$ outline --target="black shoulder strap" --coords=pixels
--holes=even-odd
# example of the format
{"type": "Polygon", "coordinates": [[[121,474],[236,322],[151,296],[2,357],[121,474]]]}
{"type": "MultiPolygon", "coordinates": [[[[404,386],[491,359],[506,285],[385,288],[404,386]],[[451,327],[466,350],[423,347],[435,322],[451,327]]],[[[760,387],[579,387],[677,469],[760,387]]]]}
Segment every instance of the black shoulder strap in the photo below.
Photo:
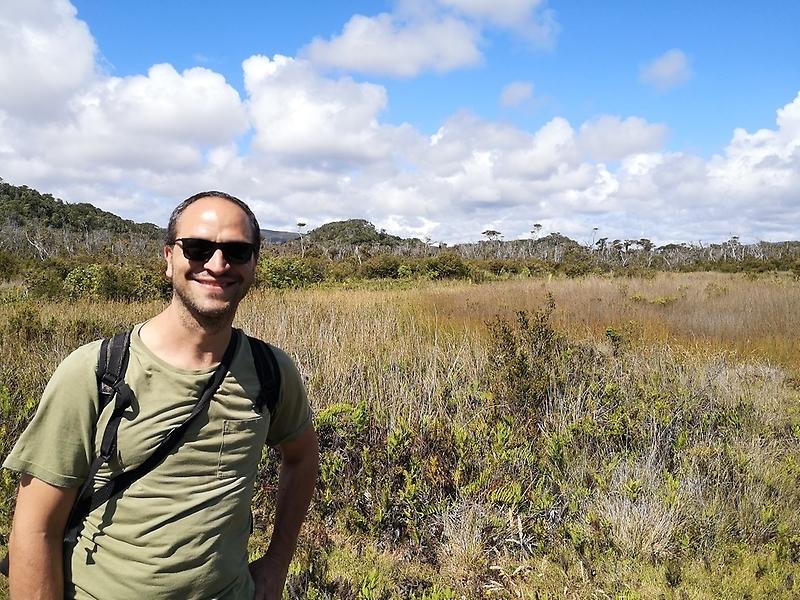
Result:
{"type": "MultiPolygon", "coordinates": [[[[111,400],[115,398],[115,407],[104,432],[99,455],[95,458],[90,466],[88,474],[78,493],[76,502],[73,506],[65,532],[65,540],[75,541],[78,531],[86,515],[77,510],[78,501],[91,493],[98,470],[116,451],[118,429],[124,412],[132,403],[133,393],[124,382],[124,377],[129,361],[130,330],[102,340],[97,363],[96,374],[98,394],[98,417],[111,400]]],[[[0,563],[0,573],[8,577],[9,563],[9,554],[0,563]]]]}
{"type": "Polygon", "coordinates": [[[101,344],[96,372],[99,401],[98,416],[111,400],[114,395],[116,385],[123,380],[127,369],[129,358],[129,351],[131,331],[127,331],[116,334],[111,338],[104,339],[101,344]]]}
{"type": "MultiPolygon", "coordinates": [[[[79,493],[68,520],[64,540],[70,544],[74,543],[86,517],[90,512],[125,490],[156,467],[177,445],[191,424],[207,407],[229,370],[238,346],[239,332],[234,329],[228,346],[219,365],[207,382],[191,413],[182,424],[168,432],[151,455],[135,468],[125,471],[108,482],[96,491],[93,491],[94,479],[98,470],[115,453],[118,427],[125,409],[132,403],[133,393],[124,381],[124,369],[113,386],[115,401],[114,411],[104,433],[100,454],[93,463],[90,472],[79,493]]],[[[108,360],[109,368],[112,362],[110,356],[108,360]]],[[[127,368],[127,358],[123,364],[127,368]]],[[[115,354],[112,347],[111,355],[115,354]]],[[[110,376],[104,379],[110,380],[110,376]]]]}
{"type": "Polygon", "coordinates": [[[281,384],[281,376],[279,367],[274,353],[269,345],[261,340],[248,335],[249,341],[260,386],[260,391],[256,403],[257,412],[263,413],[265,406],[272,416],[278,406],[281,384]]]}

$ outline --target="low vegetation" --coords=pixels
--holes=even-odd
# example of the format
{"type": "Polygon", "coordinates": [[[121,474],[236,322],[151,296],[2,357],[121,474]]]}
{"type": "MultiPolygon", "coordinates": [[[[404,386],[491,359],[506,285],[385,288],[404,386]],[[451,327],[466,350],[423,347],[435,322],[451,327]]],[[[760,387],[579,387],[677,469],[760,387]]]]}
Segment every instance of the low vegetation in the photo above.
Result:
{"type": "MultiPolygon", "coordinates": [[[[297,359],[314,405],[323,454],[319,483],[286,590],[289,598],[417,599],[496,598],[686,598],[797,597],[800,571],[800,364],[794,333],[800,326],[800,284],[790,276],[758,276],[691,273],[640,278],[555,276],[514,278],[479,285],[420,276],[409,290],[398,284],[367,289],[262,287],[240,309],[239,326],[286,349],[297,359]]],[[[74,300],[7,299],[0,307],[0,452],[5,456],[32,413],[50,371],[77,344],[124,328],[157,312],[162,301],[89,300],[79,293],[74,300]]],[[[253,555],[263,550],[269,528],[277,458],[272,456],[259,475],[253,555]]],[[[0,546],[6,544],[16,478],[4,471],[0,483],[0,546]]],[[[384,276],[397,263],[375,260],[369,267],[384,276]]],[[[259,276],[296,277],[292,269],[264,271],[259,276]]]]}
{"type": "MultiPolygon", "coordinates": [[[[319,286],[358,286],[365,282],[398,282],[402,286],[411,282],[450,279],[478,282],[548,276],[582,277],[605,274],[637,278],[654,276],[659,272],[744,272],[756,276],[765,273],[785,272],[800,278],[800,241],[741,243],[736,236],[721,243],[699,244],[671,243],[658,246],[648,239],[596,239],[582,244],[556,232],[540,236],[541,225],[535,223],[531,238],[503,241],[500,231],[485,230],[486,241],[453,245],[392,235],[359,218],[325,224],[307,233],[262,230],[261,285],[280,289],[319,286]]],[[[22,185],[16,186],[0,181],[0,282],[19,282],[14,293],[36,298],[76,297],[120,299],[157,299],[165,293],[156,280],[160,277],[160,255],[164,230],[152,224],[138,224],[84,203],[70,204],[22,185]]]]}

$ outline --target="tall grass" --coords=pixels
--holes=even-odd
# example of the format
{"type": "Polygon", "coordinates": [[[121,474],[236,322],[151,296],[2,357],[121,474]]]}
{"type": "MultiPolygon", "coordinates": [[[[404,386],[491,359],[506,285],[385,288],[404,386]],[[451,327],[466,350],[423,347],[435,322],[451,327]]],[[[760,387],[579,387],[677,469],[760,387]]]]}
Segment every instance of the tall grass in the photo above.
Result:
{"type": "MultiPolygon", "coordinates": [[[[788,279],[689,274],[645,279],[525,280],[482,285],[438,284],[416,289],[358,290],[255,291],[240,308],[237,325],[286,349],[298,362],[315,408],[323,452],[320,482],[288,586],[290,598],[657,597],[794,597],[800,555],[800,399],[794,377],[800,364],[795,333],[800,323],[800,285],[788,279]]],[[[0,400],[5,399],[0,447],[5,455],[29,416],[51,370],[75,344],[148,318],[160,305],[96,303],[0,306],[0,400]]],[[[261,472],[252,551],[262,549],[276,467],[272,461],[261,472]]],[[[0,503],[0,545],[7,539],[14,480],[4,473],[0,503]]]]}
{"type": "Polygon", "coordinates": [[[668,343],[691,348],[735,351],[742,356],[773,361],[800,371],[800,347],[792,333],[800,328],[800,280],[786,276],[770,275],[755,276],[712,273],[659,273],[650,279],[635,279],[594,276],[581,279],[523,280],[501,282],[471,290],[462,285],[441,286],[413,298],[422,313],[435,315],[440,322],[452,322],[461,327],[479,327],[488,318],[497,313],[511,317],[516,310],[531,310],[543,303],[546,293],[552,293],[558,305],[553,319],[556,326],[579,339],[588,338],[601,342],[607,327],[627,327],[630,334],[644,343],[668,343]]]}

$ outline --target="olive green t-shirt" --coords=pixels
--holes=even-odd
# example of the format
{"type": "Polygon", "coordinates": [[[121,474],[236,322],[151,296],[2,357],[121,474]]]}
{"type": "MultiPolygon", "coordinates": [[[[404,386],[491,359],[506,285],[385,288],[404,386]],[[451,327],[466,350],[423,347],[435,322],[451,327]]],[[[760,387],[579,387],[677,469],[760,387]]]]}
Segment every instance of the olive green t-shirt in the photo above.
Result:
{"type": "MultiPolygon", "coordinates": [[[[283,380],[276,412],[259,414],[253,407],[260,388],[247,338],[241,334],[232,366],[205,413],[198,416],[176,448],[161,463],[118,497],[90,512],[73,551],[64,551],[68,599],[215,599],[236,600],[253,598],[253,583],[249,575],[247,549],[253,483],[264,444],[276,445],[296,438],[311,424],[311,412],[300,375],[289,356],[273,347],[283,380]]],[[[81,485],[98,450],[114,403],[109,404],[98,417],[98,397],[95,373],[100,341],[77,348],[59,366],[47,386],[36,414],[3,465],[62,488],[81,485]]],[[[131,336],[130,357],[125,379],[137,397],[119,426],[117,456],[97,474],[95,490],[122,471],[136,466],[152,453],[166,433],[186,420],[214,369],[182,370],[160,360],[141,342],[138,325],[131,336]]]]}

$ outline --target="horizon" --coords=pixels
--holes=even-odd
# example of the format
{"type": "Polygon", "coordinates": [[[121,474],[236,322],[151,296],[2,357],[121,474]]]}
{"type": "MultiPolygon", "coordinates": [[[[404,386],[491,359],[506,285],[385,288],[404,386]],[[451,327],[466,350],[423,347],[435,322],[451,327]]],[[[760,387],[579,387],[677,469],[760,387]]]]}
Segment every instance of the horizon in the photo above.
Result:
{"type": "Polygon", "coordinates": [[[199,189],[224,189],[249,203],[266,230],[294,232],[302,221],[308,231],[326,223],[360,217],[395,235],[455,244],[480,241],[484,230],[495,229],[508,240],[529,238],[534,222],[584,244],[593,239],[650,239],[657,243],[719,243],[737,236],[742,243],[800,240],[800,40],[792,30],[800,18],[800,4],[781,2],[764,7],[723,3],[649,5],[627,2],[579,7],[556,1],[418,0],[269,6],[240,0],[221,7],[212,2],[122,5],[83,0],[34,0],[7,6],[0,17],[6,43],[0,53],[0,176],[13,185],[26,185],[70,203],[86,202],[130,220],[164,225],[173,206],[199,189]]]}
{"type": "MultiPolygon", "coordinates": [[[[294,229],[279,230],[262,227],[259,222],[259,228],[262,233],[277,234],[284,236],[297,236],[277,242],[266,242],[270,244],[281,244],[308,236],[318,229],[328,225],[353,221],[366,222],[378,233],[384,233],[404,241],[410,241],[415,240],[432,247],[448,248],[466,245],[483,243],[505,243],[529,241],[538,242],[553,236],[564,237],[588,249],[593,248],[596,244],[588,242],[583,243],[557,231],[529,233],[531,237],[524,237],[508,239],[500,232],[493,232],[492,237],[483,232],[481,239],[450,244],[443,242],[438,242],[428,238],[424,239],[419,238],[398,236],[387,230],[379,229],[370,221],[357,217],[323,223],[309,231],[304,223],[302,232],[296,225],[294,229]]],[[[717,246],[731,242],[739,243],[743,246],[757,245],[762,243],[773,244],[794,244],[800,241],[791,239],[770,241],[764,240],[756,240],[752,242],[741,242],[738,235],[722,240],[673,241],[653,246],[655,250],[671,245],[685,245],[690,247],[699,248],[717,246]]],[[[631,242],[636,243],[644,240],[652,242],[649,237],[631,238],[613,238],[599,236],[594,238],[591,242],[597,242],[603,239],[615,242],[631,242]]],[[[151,222],[133,221],[136,225],[150,225],[166,231],[166,225],[159,225],[151,222]]],[[[54,196],[55,201],[60,201],[66,204],[82,204],[69,202],[54,196]]],[[[33,190],[43,195],[49,194],[41,190],[33,190]]],[[[113,213],[109,213],[116,217],[125,218],[113,213]]],[[[10,183],[4,181],[0,176],[0,183],[10,183]]],[[[89,203],[90,206],[97,207],[89,203]]]]}

